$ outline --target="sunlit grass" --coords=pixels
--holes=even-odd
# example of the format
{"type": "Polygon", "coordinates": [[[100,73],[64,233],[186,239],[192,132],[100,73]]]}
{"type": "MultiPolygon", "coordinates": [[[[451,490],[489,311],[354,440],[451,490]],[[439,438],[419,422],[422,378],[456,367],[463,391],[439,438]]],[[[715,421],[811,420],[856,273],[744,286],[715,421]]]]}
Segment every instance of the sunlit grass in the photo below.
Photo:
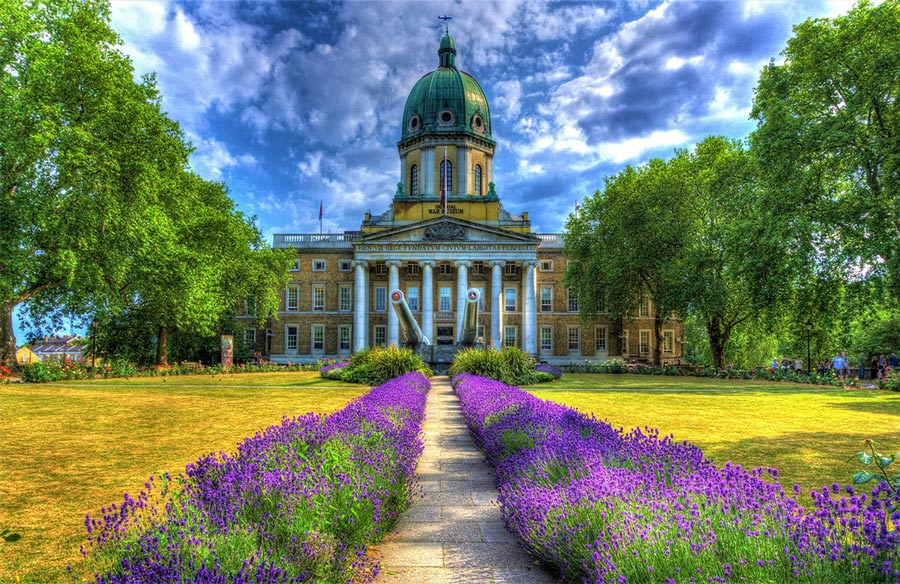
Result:
{"type": "MultiPolygon", "coordinates": [[[[900,394],[866,390],[848,390],[783,383],[738,381],[684,377],[584,374],[567,374],[560,380],[528,390],[536,396],[568,405],[607,421],[615,427],[631,428],[649,426],[697,445],[719,465],[729,461],[748,467],[775,467],[779,469],[781,482],[788,491],[797,482],[805,492],[836,482],[847,484],[858,466],[846,459],[859,449],[864,438],[873,438],[888,453],[900,452],[900,394]],[[568,388],[547,391],[543,388],[555,386],[568,388]]],[[[803,497],[801,503],[809,503],[808,497],[803,497]]]]}
{"type": "Polygon", "coordinates": [[[278,423],[284,415],[294,416],[311,411],[325,413],[339,410],[352,398],[363,394],[369,388],[321,379],[316,372],[141,378],[0,386],[0,530],[9,529],[23,537],[15,543],[0,542],[0,582],[11,582],[19,575],[21,582],[49,582],[65,579],[67,565],[80,561],[79,546],[85,539],[84,515],[96,515],[101,507],[120,501],[124,492],[136,493],[151,474],[182,471],[186,464],[213,450],[233,451],[240,440],[269,425],[278,423]]]}

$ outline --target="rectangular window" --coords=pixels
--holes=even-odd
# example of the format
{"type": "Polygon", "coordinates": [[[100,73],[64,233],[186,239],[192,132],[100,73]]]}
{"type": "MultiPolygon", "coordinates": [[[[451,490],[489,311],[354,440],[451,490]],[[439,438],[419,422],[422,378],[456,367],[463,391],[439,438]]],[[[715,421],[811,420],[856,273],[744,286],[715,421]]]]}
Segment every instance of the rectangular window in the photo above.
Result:
{"type": "Polygon", "coordinates": [[[338,329],[339,333],[339,351],[344,352],[349,352],[351,348],[351,329],[350,325],[340,325],[338,329]]]}
{"type": "Polygon", "coordinates": [[[419,275],[420,271],[420,266],[415,262],[408,262],[406,268],[406,275],[411,276],[419,275]]]}
{"type": "Polygon", "coordinates": [[[480,261],[474,261],[471,268],[471,273],[474,275],[484,275],[484,263],[480,261]]]}
{"type": "Polygon", "coordinates": [[[419,291],[418,287],[414,286],[407,287],[407,302],[409,306],[411,311],[419,311],[419,291]]]}
{"type": "Polygon", "coordinates": [[[326,259],[314,259],[312,262],[312,271],[317,272],[322,272],[326,271],[326,259]]]}
{"type": "Polygon", "coordinates": [[[540,350],[543,352],[552,352],[553,346],[552,331],[552,327],[547,326],[543,326],[540,330],[540,350]]]}
{"type": "Polygon", "coordinates": [[[299,311],[299,287],[293,286],[286,289],[286,311],[299,311]]]}
{"type": "Polygon", "coordinates": [[[386,264],[382,263],[376,263],[373,270],[375,276],[382,276],[387,275],[388,271],[386,264]]]}
{"type": "Polygon", "coordinates": [[[449,262],[441,262],[439,270],[440,275],[453,275],[453,268],[449,262]]]}
{"type": "Polygon", "coordinates": [[[257,349],[256,344],[256,329],[244,329],[243,334],[243,340],[245,349],[251,352],[256,352],[257,349]]]}
{"type": "Polygon", "coordinates": [[[343,312],[348,312],[352,310],[352,288],[349,286],[343,286],[339,288],[339,310],[343,312]]]}
{"type": "Polygon", "coordinates": [[[629,332],[623,330],[621,339],[622,341],[622,356],[626,356],[630,354],[629,339],[629,332]]]}
{"type": "Polygon", "coordinates": [[[641,355],[649,355],[651,349],[650,336],[650,330],[639,330],[639,351],[641,355]]]}
{"type": "Polygon", "coordinates": [[[297,352],[298,343],[297,345],[298,338],[298,327],[292,325],[290,326],[286,326],[286,351],[292,351],[297,352]]]}
{"type": "Polygon", "coordinates": [[[541,312],[552,312],[552,288],[540,288],[540,307],[541,312]]]}
{"type": "Polygon", "coordinates": [[[581,343],[581,327],[568,327],[567,332],[567,341],[568,351],[573,352],[580,351],[581,343]]]}
{"type": "Polygon", "coordinates": [[[540,265],[540,272],[553,272],[553,260],[541,260],[540,265]]]}
{"type": "Polygon", "coordinates": [[[300,261],[301,260],[297,259],[296,260],[292,260],[291,265],[289,269],[290,272],[299,272],[300,270],[300,261]]]}
{"type": "Polygon", "coordinates": [[[512,347],[516,346],[517,338],[517,326],[505,326],[504,329],[504,346],[508,346],[512,347]]]}
{"type": "Polygon", "coordinates": [[[378,325],[374,327],[374,345],[377,346],[382,347],[386,345],[386,327],[382,325],[378,325]]]}
{"type": "Polygon", "coordinates": [[[245,316],[256,316],[256,299],[249,296],[244,298],[243,307],[245,316]]]}
{"type": "Polygon", "coordinates": [[[665,354],[674,354],[674,330],[663,330],[662,333],[662,352],[665,354]]]}
{"type": "Polygon", "coordinates": [[[645,295],[641,297],[639,308],[639,317],[650,317],[650,301],[648,296],[645,295]]]}
{"type": "Polygon", "coordinates": [[[569,312],[578,312],[579,308],[577,294],[573,289],[569,288],[567,291],[568,301],[567,303],[569,312]]]}
{"type": "Polygon", "coordinates": [[[325,311],[325,285],[314,285],[312,289],[312,310],[317,311],[325,311]]]}
{"type": "Polygon", "coordinates": [[[347,272],[351,271],[352,265],[352,260],[346,259],[339,259],[339,271],[343,272],[347,272]]]}
{"type": "Polygon", "coordinates": [[[607,326],[596,326],[595,329],[595,352],[600,353],[607,352],[607,338],[608,330],[607,326]]]}
{"type": "Polygon", "coordinates": [[[383,312],[387,310],[387,293],[385,287],[375,287],[375,311],[379,312],[383,312]]]}
{"type": "Polygon", "coordinates": [[[439,312],[451,312],[451,287],[441,287],[439,290],[439,312]]]}
{"type": "Polygon", "coordinates": [[[483,343],[485,338],[485,328],[482,324],[477,326],[477,331],[476,335],[477,339],[478,340],[483,343]]]}
{"type": "Polygon", "coordinates": [[[324,350],[324,325],[316,324],[312,326],[312,351],[320,351],[324,350]]]}
{"type": "Polygon", "coordinates": [[[505,276],[515,276],[519,274],[519,267],[512,263],[507,263],[504,267],[504,272],[505,276]]]}
{"type": "Polygon", "coordinates": [[[507,287],[504,294],[505,298],[505,305],[504,310],[507,312],[512,312],[516,311],[516,287],[507,287]]]}

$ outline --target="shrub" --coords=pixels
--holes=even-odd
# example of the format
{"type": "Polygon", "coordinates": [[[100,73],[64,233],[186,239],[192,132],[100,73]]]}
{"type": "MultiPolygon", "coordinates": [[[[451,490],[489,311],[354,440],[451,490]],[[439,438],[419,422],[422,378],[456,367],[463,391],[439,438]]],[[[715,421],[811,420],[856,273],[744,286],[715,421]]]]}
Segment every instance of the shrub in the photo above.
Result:
{"type": "Polygon", "coordinates": [[[493,349],[466,348],[456,353],[454,362],[449,369],[448,373],[451,378],[465,372],[487,378],[501,380],[509,377],[505,362],[501,358],[501,352],[493,349]]]}
{"type": "Polygon", "coordinates": [[[501,350],[468,348],[457,353],[455,360],[448,373],[452,378],[462,373],[467,373],[497,380],[510,385],[529,385],[549,381],[558,378],[554,372],[561,376],[562,372],[557,368],[546,365],[535,366],[534,361],[521,349],[514,347],[505,347],[501,350]]]}
{"type": "Polygon", "coordinates": [[[409,348],[385,347],[366,348],[353,354],[347,366],[341,369],[340,380],[369,385],[379,385],[389,380],[413,371],[417,371],[428,377],[434,374],[426,365],[419,355],[409,348]]]}
{"type": "Polygon", "coordinates": [[[546,373],[551,375],[553,379],[558,379],[562,377],[563,372],[558,368],[554,366],[545,364],[539,364],[535,366],[535,371],[540,372],[546,373]]]}

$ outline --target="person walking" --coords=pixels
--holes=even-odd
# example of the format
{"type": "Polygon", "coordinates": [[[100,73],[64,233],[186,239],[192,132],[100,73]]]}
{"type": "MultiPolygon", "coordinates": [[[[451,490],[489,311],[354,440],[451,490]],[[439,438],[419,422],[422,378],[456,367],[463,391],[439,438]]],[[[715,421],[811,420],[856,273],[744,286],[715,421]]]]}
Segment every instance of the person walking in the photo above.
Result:
{"type": "Polygon", "coordinates": [[[879,365],[879,359],[877,355],[873,355],[871,362],[871,377],[874,381],[878,379],[879,365]]]}
{"type": "Polygon", "coordinates": [[[858,380],[865,380],[865,355],[860,352],[858,360],[858,380]]]}
{"type": "Polygon", "coordinates": [[[896,354],[892,352],[889,357],[888,360],[888,364],[891,369],[892,370],[896,369],[898,365],[898,358],[896,354]]]}
{"type": "Polygon", "coordinates": [[[834,371],[834,375],[839,378],[842,378],[844,367],[844,359],[841,353],[838,351],[832,359],[832,370],[834,371]]]}

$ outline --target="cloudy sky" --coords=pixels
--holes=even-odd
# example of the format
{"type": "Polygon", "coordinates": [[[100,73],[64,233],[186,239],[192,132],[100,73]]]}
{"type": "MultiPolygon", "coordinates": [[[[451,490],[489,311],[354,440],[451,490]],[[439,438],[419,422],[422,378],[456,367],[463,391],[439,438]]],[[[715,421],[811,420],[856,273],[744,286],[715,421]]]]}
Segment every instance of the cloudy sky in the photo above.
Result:
{"type": "Polygon", "coordinates": [[[225,181],[242,211],[255,217],[270,242],[272,233],[318,232],[318,202],[324,199],[324,231],[358,229],[364,212],[380,213],[387,208],[399,177],[397,149],[403,105],[416,79],[438,66],[437,48],[443,30],[437,16],[448,13],[458,52],[456,63],[480,82],[492,108],[494,139],[498,142],[493,174],[503,205],[511,212],[530,211],[536,232],[559,232],[575,202],[601,187],[605,176],[654,156],[669,156],[675,147],[688,147],[711,133],[743,138],[752,128],[748,114],[759,69],[782,51],[794,25],[810,17],[832,17],[846,12],[852,4],[846,0],[786,0],[652,1],[585,3],[508,0],[496,2],[441,2],[359,1],[308,2],[160,1],[114,1],[112,24],[124,40],[122,50],[131,57],[138,75],[155,71],[168,114],[180,123],[196,149],[191,165],[204,177],[225,181]]]}

